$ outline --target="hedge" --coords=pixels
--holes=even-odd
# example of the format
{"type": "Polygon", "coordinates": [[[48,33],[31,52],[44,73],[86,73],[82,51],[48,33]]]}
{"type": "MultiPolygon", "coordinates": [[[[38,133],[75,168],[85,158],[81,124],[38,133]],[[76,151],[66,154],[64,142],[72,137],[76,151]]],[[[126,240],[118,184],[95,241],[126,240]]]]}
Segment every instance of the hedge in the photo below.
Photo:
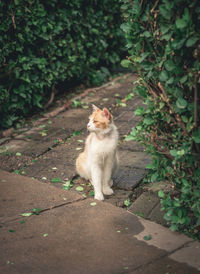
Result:
{"type": "Polygon", "coordinates": [[[200,49],[199,45],[200,37],[199,29],[200,23],[200,6],[198,0],[159,0],[150,1],[146,0],[135,0],[131,1],[123,0],[124,22],[121,27],[126,35],[129,56],[122,61],[122,65],[130,68],[139,75],[136,92],[143,97],[146,107],[140,107],[135,111],[135,115],[141,116],[142,120],[131,132],[127,140],[135,139],[141,142],[146,146],[146,150],[152,155],[152,164],[147,167],[151,170],[147,181],[163,181],[170,184],[171,191],[167,194],[160,190],[159,195],[161,199],[162,209],[166,211],[164,217],[168,222],[172,230],[181,230],[200,239],[200,122],[199,84],[200,80],[200,49]]]}
{"type": "Polygon", "coordinates": [[[120,29],[122,19],[119,2],[116,0],[104,0],[100,1],[94,0],[74,0],[70,1],[62,0],[11,0],[9,1],[0,1],[0,74],[0,126],[5,128],[10,126],[18,119],[23,116],[28,114],[32,108],[41,108],[48,96],[58,83],[64,81],[68,82],[73,81],[86,81],[97,85],[105,76],[109,75],[108,69],[120,61],[120,57],[124,50],[124,44],[123,33],[120,29]]]}

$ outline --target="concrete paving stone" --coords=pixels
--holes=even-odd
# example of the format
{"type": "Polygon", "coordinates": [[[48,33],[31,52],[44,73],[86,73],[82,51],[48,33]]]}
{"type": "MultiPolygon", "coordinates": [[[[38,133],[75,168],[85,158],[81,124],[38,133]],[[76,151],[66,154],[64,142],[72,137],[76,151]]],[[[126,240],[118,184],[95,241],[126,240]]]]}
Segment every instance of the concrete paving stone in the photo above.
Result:
{"type": "Polygon", "coordinates": [[[124,273],[124,267],[137,267],[150,262],[166,254],[165,250],[160,250],[152,246],[149,246],[144,242],[139,241],[133,236],[142,231],[143,227],[136,216],[132,215],[121,209],[108,204],[96,201],[96,206],[90,206],[94,199],[89,199],[82,202],[78,202],[42,213],[40,215],[27,218],[25,223],[13,222],[0,229],[1,239],[1,243],[0,258],[1,256],[0,269],[1,273],[57,273],[124,273]]]}
{"type": "Polygon", "coordinates": [[[134,140],[130,141],[126,141],[124,139],[120,145],[120,150],[128,150],[133,152],[137,151],[136,152],[140,151],[143,152],[145,151],[145,148],[140,144],[136,141],[134,140]]]}
{"type": "Polygon", "coordinates": [[[188,237],[183,234],[171,231],[167,228],[148,220],[141,218],[143,217],[137,217],[140,219],[140,223],[142,224],[144,229],[140,233],[135,236],[138,240],[146,242],[148,245],[152,245],[160,249],[166,250],[168,252],[172,252],[178,249],[183,247],[186,244],[192,242],[191,238],[188,237]],[[152,236],[151,237],[151,239],[147,241],[143,238],[148,235],[152,236]]]}
{"type": "Polygon", "coordinates": [[[142,217],[147,218],[148,218],[150,213],[151,213],[153,208],[159,203],[160,203],[159,197],[148,192],[145,192],[141,194],[136,200],[129,208],[129,211],[133,213],[138,215],[139,213],[142,217]]]}
{"type": "Polygon", "coordinates": [[[145,176],[147,173],[147,171],[143,169],[136,169],[136,168],[120,166],[116,173],[113,177],[114,181],[114,186],[117,188],[127,190],[133,190],[141,181],[145,176]]]}
{"type": "Polygon", "coordinates": [[[52,128],[62,128],[66,130],[70,130],[71,134],[72,132],[80,130],[85,129],[88,121],[88,117],[90,113],[91,109],[73,108],[75,109],[71,109],[64,111],[66,112],[61,113],[57,116],[51,119],[52,124],[51,125],[52,128]]]}
{"type": "MultiPolygon", "coordinates": [[[[199,274],[199,271],[196,269],[192,267],[190,267],[184,262],[181,264],[177,264],[177,261],[167,258],[169,257],[165,257],[154,261],[137,269],[130,273],[137,274],[199,274]]],[[[129,273],[130,269],[125,272],[125,273],[129,273]]]]}
{"type": "Polygon", "coordinates": [[[198,269],[198,272],[200,272],[200,243],[196,241],[194,241],[192,242],[187,244],[182,248],[176,251],[169,256],[169,258],[173,259],[179,262],[187,263],[189,265],[198,269]],[[194,255],[195,253],[195,257],[194,255]]]}
{"type": "Polygon", "coordinates": [[[0,154],[0,168],[4,170],[12,172],[12,171],[21,169],[25,164],[31,163],[32,159],[30,156],[27,156],[22,154],[19,156],[16,155],[16,153],[11,153],[7,154],[0,154]]]}
{"type": "Polygon", "coordinates": [[[120,137],[124,137],[123,138],[127,135],[129,134],[133,127],[134,127],[139,123],[136,121],[132,120],[131,122],[127,121],[121,122],[116,121],[116,123],[115,123],[118,129],[120,136],[120,137]]]}
{"type": "Polygon", "coordinates": [[[118,151],[119,159],[122,167],[130,167],[142,169],[145,169],[147,165],[151,163],[151,159],[149,155],[144,152],[135,152],[127,150],[121,150],[121,146],[118,151]]]}
{"type": "Polygon", "coordinates": [[[20,214],[24,213],[29,212],[35,208],[41,208],[42,210],[67,203],[75,201],[82,199],[82,198],[79,194],[71,193],[63,190],[59,190],[54,187],[32,179],[19,175],[0,170],[0,186],[1,190],[0,199],[0,223],[2,224],[6,222],[15,218],[20,218],[20,214]]]}
{"type": "Polygon", "coordinates": [[[150,214],[148,215],[148,219],[149,219],[154,222],[155,222],[164,226],[167,226],[167,222],[164,218],[165,211],[161,211],[161,206],[159,202],[152,210],[150,214]]]}
{"type": "Polygon", "coordinates": [[[68,140],[64,144],[60,144],[60,145],[45,153],[46,154],[37,159],[37,161],[28,166],[25,170],[27,176],[32,176],[36,178],[41,179],[42,177],[46,177],[47,181],[51,181],[52,178],[57,177],[61,178],[63,180],[66,178],[70,179],[76,175],[75,165],[75,161],[79,153],[83,151],[85,139],[87,134],[83,133],[68,140]]]}

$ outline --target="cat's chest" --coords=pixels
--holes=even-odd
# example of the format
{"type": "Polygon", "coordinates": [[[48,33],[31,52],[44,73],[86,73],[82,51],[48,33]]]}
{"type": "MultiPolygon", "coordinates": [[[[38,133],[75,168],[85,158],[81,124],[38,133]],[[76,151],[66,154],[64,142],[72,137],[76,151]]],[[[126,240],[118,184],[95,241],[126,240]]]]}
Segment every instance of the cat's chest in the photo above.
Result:
{"type": "Polygon", "coordinates": [[[102,140],[96,139],[98,138],[93,138],[93,139],[90,145],[90,151],[91,153],[106,154],[112,153],[116,148],[116,141],[117,140],[113,139],[106,138],[102,140]]]}

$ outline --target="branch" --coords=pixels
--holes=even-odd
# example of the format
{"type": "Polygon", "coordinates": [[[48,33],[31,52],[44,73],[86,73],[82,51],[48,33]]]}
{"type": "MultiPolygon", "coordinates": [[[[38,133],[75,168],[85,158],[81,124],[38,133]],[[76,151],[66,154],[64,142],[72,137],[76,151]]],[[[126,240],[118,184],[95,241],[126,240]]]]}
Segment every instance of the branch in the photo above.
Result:
{"type": "Polygon", "coordinates": [[[15,17],[14,14],[13,9],[12,12],[11,17],[14,29],[16,29],[15,17]]]}
{"type": "Polygon", "coordinates": [[[170,101],[166,93],[166,92],[162,86],[160,82],[159,81],[158,86],[159,88],[162,93],[163,94],[160,94],[161,97],[164,102],[166,102],[166,103],[168,106],[171,112],[171,115],[172,113],[175,117],[177,122],[182,128],[184,132],[183,132],[186,137],[188,135],[186,129],[185,125],[182,121],[180,115],[175,113],[173,109],[173,107],[170,103],[169,101],[170,101]]]}
{"type": "Polygon", "coordinates": [[[197,87],[198,75],[195,75],[194,86],[194,128],[197,129],[198,127],[198,89],[197,87]]]}

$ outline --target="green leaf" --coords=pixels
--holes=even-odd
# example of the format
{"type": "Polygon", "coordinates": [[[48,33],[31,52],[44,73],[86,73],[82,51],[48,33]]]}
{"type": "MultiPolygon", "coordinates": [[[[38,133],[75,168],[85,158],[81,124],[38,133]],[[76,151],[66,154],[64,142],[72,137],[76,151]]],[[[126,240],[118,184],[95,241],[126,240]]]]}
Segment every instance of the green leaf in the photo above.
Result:
{"type": "Polygon", "coordinates": [[[130,198],[129,198],[125,200],[124,201],[124,205],[127,207],[129,207],[131,204],[130,198]]]}
{"type": "Polygon", "coordinates": [[[154,120],[152,118],[148,117],[147,118],[143,118],[145,119],[143,120],[144,124],[148,125],[152,125],[154,122],[154,120]]]}
{"type": "Polygon", "coordinates": [[[94,194],[94,190],[90,190],[89,195],[90,196],[92,196],[93,198],[94,194]]]}
{"type": "Polygon", "coordinates": [[[170,155],[172,155],[174,157],[178,156],[177,155],[177,150],[170,150],[170,155]]]}
{"type": "Polygon", "coordinates": [[[158,193],[158,197],[160,198],[164,198],[165,196],[165,192],[164,194],[163,190],[159,190],[158,193]]]}
{"type": "Polygon", "coordinates": [[[186,42],[186,46],[189,47],[193,46],[199,39],[196,37],[190,37],[186,42]]]}
{"type": "Polygon", "coordinates": [[[140,116],[144,114],[144,108],[139,106],[134,112],[134,113],[136,116],[140,116]]]}
{"type": "Polygon", "coordinates": [[[197,131],[193,133],[192,137],[195,142],[199,144],[200,142],[200,126],[197,131]]]}
{"type": "Polygon", "coordinates": [[[96,206],[98,204],[95,202],[91,202],[90,205],[92,206],[96,206]]]}
{"type": "Polygon", "coordinates": [[[31,216],[33,213],[32,212],[30,213],[26,213],[20,214],[20,216],[27,217],[31,216]]]}
{"type": "Polygon", "coordinates": [[[181,109],[182,109],[186,108],[187,104],[187,101],[184,99],[180,97],[181,98],[178,98],[176,102],[176,106],[181,109]]]}
{"type": "Polygon", "coordinates": [[[76,191],[82,192],[84,189],[82,186],[78,186],[77,188],[76,186],[76,191]]]}
{"type": "Polygon", "coordinates": [[[186,82],[188,78],[186,74],[185,76],[183,76],[180,80],[181,85],[182,84],[186,82]]]}
{"type": "Polygon", "coordinates": [[[16,230],[10,229],[9,232],[14,233],[15,231],[16,230]]]}
{"type": "Polygon", "coordinates": [[[173,61],[171,60],[167,60],[164,64],[164,65],[168,72],[169,71],[173,71],[176,67],[173,61]]]}
{"type": "Polygon", "coordinates": [[[128,68],[131,63],[130,60],[126,59],[125,59],[121,61],[121,66],[127,68],[128,68]]]}
{"type": "Polygon", "coordinates": [[[187,22],[184,18],[180,18],[176,19],[175,23],[177,28],[180,29],[182,29],[186,27],[188,23],[187,22]]]}
{"type": "Polygon", "coordinates": [[[128,135],[125,137],[125,141],[131,141],[136,139],[136,137],[132,135],[128,135]]]}
{"type": "Polygon", "coordinates": [[[163,72],[162,70],[159,76],[160,81],[164,82],[168,80],[168,75],[167,71],[163,70],[163,72]]]}
{"type": "Polygon", "coordinates": [[[16,156],[21,156],[21,154],[22,153],[18,152],[17,151],[16,156]]]}
{"type": "Polygon", "coordinates": [[[47,237],[48,235],[48,233],[46,233],[42,235],[44,236],[42,237],[47,237]]]}
{"type": "Polygon", "coordinates": [[[32,214],[39,215],[39,213],[43,210],[40,208],[34,208],[32,212],[34,213],[32,214]]]}
{"type": "Polygon", "coordinates": [[[58,183],[62,182],[62,179],[60,178],[52,178],[51,181],[53,183],[58,183]]]}
{"type": "Polygon", "coordinates": [[[152,239],[152,236],[151,235],[147,235],[142,238],[147,241],[148,241],[152,239]]]}

